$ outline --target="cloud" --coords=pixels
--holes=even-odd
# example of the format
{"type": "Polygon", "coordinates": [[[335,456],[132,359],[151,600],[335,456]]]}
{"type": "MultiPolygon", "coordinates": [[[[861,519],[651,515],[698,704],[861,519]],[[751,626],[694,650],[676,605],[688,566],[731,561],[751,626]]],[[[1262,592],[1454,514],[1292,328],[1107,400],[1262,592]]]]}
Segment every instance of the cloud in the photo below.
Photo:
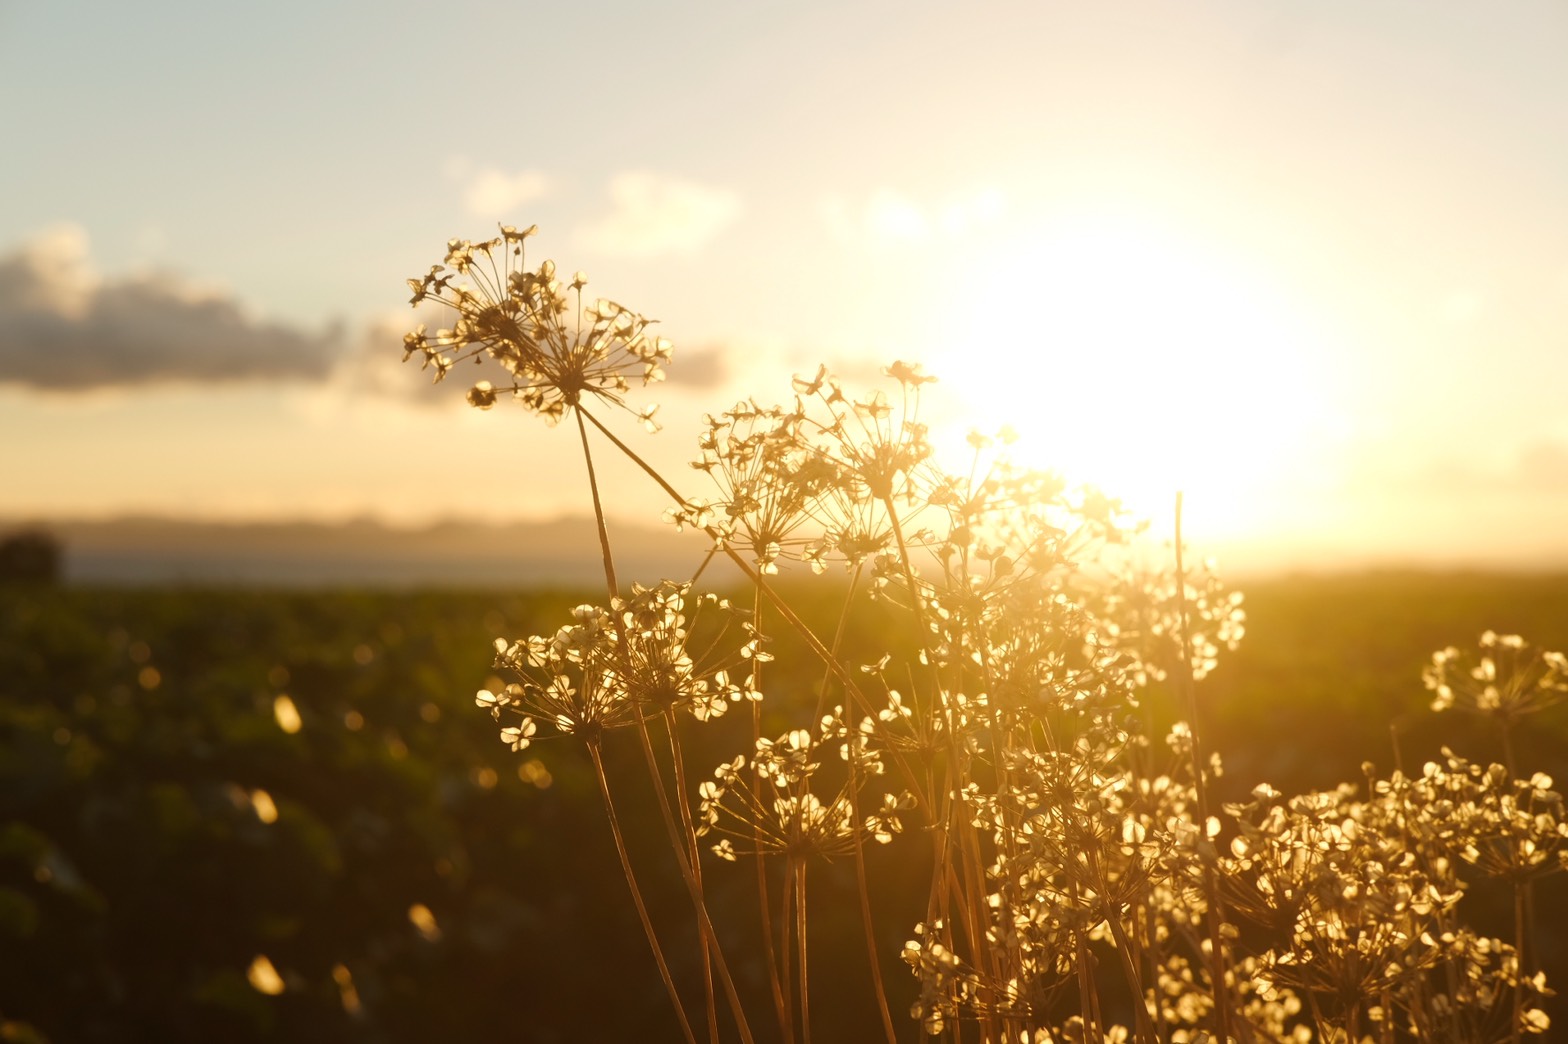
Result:
{"type": "Polygon", "coordinates": [[[59,392],[167,382],[230,382],[250,380],[317,379],[329,374],[342,350],[338,331],[310,334],[291,326],[254,319],[233,296],[200,288],[176,276],[150,273],[105,279],[92,268],[86,234],[76,226],[61,226],[45,232],[0,259],[0,382],[59,392]]]}
{"type": "Polygon", "coordinates": [[[733,372],[727,357],[737,352],[732,346],[712,345],[693,348],[677,347],[668,369],[670,380],[682,388],[697,390],[709,390],[723,385],[733,372]]]}
{"type": "Polygon", "coordinates": [[[609,185],[612,208],[607,216],[578,230],[577,239],[581,246],[604,254],[631,257],[649,257],[664,254],[690,254],[709,242],[741,212],[739,197],[729,190],[700,185],[647,172],[626,172],[615,177],[609,185]]]}
{"type": "Polygon", "coordinates": [[[922,202],[894,189],[882,187],[873,191],[863,204],[852,205],[837,196],[823,202],[822,214],[835,238],[845,244],[868,244],[894,247],[960,237],[997,222],[1005,212],[1005,198],[994,188],[982,187],[951,194],[934,203],[922,202]]]}
{"type": "Polygon", "coordinates": [[[1546,441],[1525,446],[1520,452],[1516,464],[1516,475],[1519,481],[1533,488],[1558,494],[1568,493],[1568,445],[1546,441]]]}
{"type": "Polygon", "coordinates": [[[466,208],[473,216],[494,220],[506,220],[518,206],[542,197],[549,191],[550,181],[541,171],[529,170],[508,174],[494,168],[487,167],[480,170],[469,179],[464,198],[466,208]]]}
{"type": "Polygon", "coordinates": [[[324,402],[335,406],[345,400],[389,402],[423,409],[468,409],[464,396],[475,381],[483,378],[498,379],[497,371],[483,366],[467,366],[452,370],[438,388],[433,388],[434,369],[421,369],[422,359],[417,354],[399,363],[404,356],[403,335],[422,322],[433,328],[443,320],[420,310],[403,310],[374,317],[364,322],[321,388],[324,402]]]}

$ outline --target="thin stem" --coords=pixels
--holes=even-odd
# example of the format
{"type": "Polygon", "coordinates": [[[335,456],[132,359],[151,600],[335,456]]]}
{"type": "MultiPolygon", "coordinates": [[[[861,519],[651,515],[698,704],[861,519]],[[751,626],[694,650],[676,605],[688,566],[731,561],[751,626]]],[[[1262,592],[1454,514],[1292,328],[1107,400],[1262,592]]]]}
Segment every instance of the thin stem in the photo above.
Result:
{"type": "Polygon", "coordinates": [[[612,555],[592,457],[587,438],[582,409],[576,409],[575,414],[590,487],[608,594],[612,602],[618,597],[618,585],[614,568],[612,555]]]}
{"type": "MultiPolygon", "coordinates": [[[[1533,881],[1525,878],[1514,883],[1516,916],[1515,945],[1520,979],[1534,972],[1532,931],[1534,924],[1534,910],[1533,881]]],[[[1517,780],[1518,774],[1512,720],[1505,718],[1500,721],[1505,764],[1511,780],[1517,780]]],[[[1522,1017],[1522,991],[1516,988],[1514,1008],[1515,1035],[1519,1034],[1519,1022],[1522,1017]]]]}
{"type": "Polygon", "coordinates": [[[696,878],[681,841],[645,721],[639,713],[637,721],[637,730],[654,786],[654,791],[681,874],[698,919],[705,946],[711,947],[717,958],[716,963],[725,992],[739,1031],[746,1044],[754,1044],[745,1015],[707,910],[700,883],[696,878]]]}
{"type": "Polygon", "coordinates": [[[1080,933],[1074,932],[1076,956],[1074,963],[1077,973],[1080,998],[1080,1012],[1085,1028],[1085,1040],[1100,1040],[1094,1017],[1094,1006],[1091,994],[1092,982],[1087,950],[1080,933]]]}
{"type": "MultiPolygon", "coordinates": [[[[793,881],[793,861],[787,858],[783,885],[781,889],[779,922],[781,934],[780,943],[780,964],[782,971],[782,988],[785,1005],[791,1013],[790,1017],[793,1021],[793,964],[791,960],[791,943],[793,923],[791,912],[794,894],[793,881]]],[[[790,1032],[785,1038],[786,1044],[793,1044],[794,1038],[792,1022],[790,1032]]]]}
{"type": "Polygon", "coordinates": [[[597,740],[587,744],[623,871],[644,931],[654,955],[661,977],[674,1008],[687,1044],[697,1044],[652,925],[632,868],[611,796],[597,740]]]}
{"type": "Polygon", "coordinates": [[[858,797],[859,786],[855,758],[852,753],[848,763],[849,783],[848,787],[853,827],[852,835],[857,884],[863,927],[866,936],[867,950],[876,997],[888,1044],[896,1044],[896,1034],[885,992],[877,951],[878,947],[872,914],[865,865],[863,841],[860,828],[862,822],[858,797]]]}
{"type": "MultiPolygon", "coordinates": [[[[639,712],[636,719],[638,735],[670,844],[697,915],[705,954],[711,952],[716,955],[718,968],[737,1027],[745,1044],[754,1044],[746,1018],[705,904],[700,882],[695,876],[692,861],[688,859],[670,804],[644,716],[639,712]]],[[[586,414],[579,405],[575,410],[590,486],[601,547],[607,587],[613,604],[618,596],[612,556],[590,448],[583,423],[586,414]]],[[[625,628],[616,628],[622,655],[628,654],[625,628]]],[[[589,416],[597,428],[605,430],[598,421],[589,416]]]]}
{"type": "MultiPolygon", "coordinates": [[[[1157,1044],[1148,1010],[1148,1005],[1132,946],[1121,920],[1119,904],[1114,904],[1107,900],[1105,904],[1106,921],[1111,930],[1133,999],[1137,1038],[1140,1044],[1157,1044]]],[[[1090,862],[1091,872],[1095,874],[1100,895],[1107,898],[1110,893],[1110,884],[1095,851],[1090,847],[1087,852],[1090,862]]]]}
{"type": "Polygon", "coordinates": [[[1148,951],[1150,967],[1150,980],[1154,985],[1154,1014],[1156,1022],[1156,1039],[1164,1041],[1167,1037],[1164,1015],[1164,1006],[1159,986],[1163,972],[1163,959],[1159,936],[1158,909],[1152,900],[1146,907],[1146,932],[1148,936],[1148,951]]]}
{"type": "Polygon", "coordinates": [[[1513,995],[1511,1033],[1510,1038],[1511,1044],[1519,1044],[1523,1015],[1523,1005],[1524,993],[1522,983],[1527,972],[1525,961],[1525,947],[1527,926],[1526,905],[1528,883],[1516,881],[1514,885],[1514,907],[1516,960],[1518,961],[1518,970],[1512,990],[1513,995]]]}
{"type": "MultiPolygon", "coordinates": [[[[945,716],[950,781],[949,792],[955,795],[963,791],[969,781],[966,762],[958,740],[959,718],[952,699],[946,698],[936,658],[932,653],[932,629],[893,497],[889,494],[881,497],[899,552],[899,559],[921,636],[921,645],[931,666],[935,698],[941,701],[945,716]]],[[[985,944],[985,920],[983,910],[985,883],[979,855],[979,844],[958,802],[948,801],[948,810],[953,822],[950,829],[957,833],[957,854],[969,881],[967,888],[959,886],[959,899],[966,904],[973,959],[976,966],[995,977],[993,955],[985,944]]],[[[980,1016],[984,1039],[995,1036],[994,1020],[987,1011],[980,1016]]]]}
{"type": "MultiPolygon", "coordinates": [[[[760,917],[770,986],[782,1040],[793,1041],[792,1010],[782,989],[770,908],[766,861],[761,855],[761,820],[753,820],[753,835],[759,852],[755,865],[760,917]]],[[[751,716],[753,751],[761,737],[761,702],[753,700],[751,704],[751,716]]],[[[760,633],[762,624],[762,598],[759,577],[758,590],[754,591],[753,624],[760,633]]],[[[754,756],[750,760],[752,794],[760,793],[761,780],[754,756]]],[[[754,659],[751,664],[752,675],[751,688],[760,692],[761,665],[754,659]]]]}
{"type": "MultiPolygon", "coordinates": [[[[850,606],[855,595],[864,564],[857,563],[851,577],[851,582],[845,596],[845,604],[841,611],[830,654],[837,663],[849,615],[850,606]]],[[[827,704],[828,684],[833,676],[832,668],[825,668],[824,676],[819,688],[819,693],[815,715],[819,720],[825,712],[827,704]]],[[[763,582],[759,578],[759,585],[763,582]]]]}
{"type": "MultiPolygon", "coordinates": [[[[1191,736],[1191,757],[1201,827],[1206,839],[1209,818],[1207,789],[1199,738],[1198,709],[1192,670],[1186,595],[1186,577],[1183,558],[1182,521],[1183,493],[1179,490],[1176,494],[1174,530],[1180,660],[1176,678],[1186,698],[1191,736]]],[[[1223,907],[1217,884],[1213,857],[1204,853],[1202,857],[1206,893],[1209,901],[1208,931],[1211,948],[1211,980],[1220,1040],[1228,1040],[1230,1035],[1229,990],[1220,925],[1224,917],[1223,907]]]]}
{"type": "MultiPolygon", "coordinates": [[[[676,779],[676,793],[682,795],[688,793],[684,769],[684,762],[678,736],[676,718],[673,708],[666,707],[665,712],[665,721],[676,779]]],[[[702,957],[704,986],[707,1000],[710,1035],[714,1044],[718,1044],[718,1030],[717,1011],[713,989],[712,964],[712,950],[705,944],[702,957]]],[[[702,886],[701,866],[698,856],[698,844],[688,804],[684,799],[677,803],[689,848],[692,870],[700,890],[702,886]]]]}
{"type": "Polygon", "coordinates": [[[799,962],[798,973],[802,1044],[810,1044],[811,1038],[809,1000],[806,873],[804,860],[792,857],[791,861],[794,884],[797,894],[795,907],[797,919],[796,942],[799,962]]]}

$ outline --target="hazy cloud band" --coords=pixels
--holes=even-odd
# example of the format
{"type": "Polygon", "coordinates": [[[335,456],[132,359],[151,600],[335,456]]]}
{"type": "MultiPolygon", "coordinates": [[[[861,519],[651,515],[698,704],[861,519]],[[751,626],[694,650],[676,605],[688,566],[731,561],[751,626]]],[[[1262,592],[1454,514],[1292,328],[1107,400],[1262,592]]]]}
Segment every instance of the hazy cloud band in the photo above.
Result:
{"type": "Polygon", "coordinates": [[[317,334],[249,316],[233,296],[200,290],[174,276],[159,273],[102,279],[91,268],[85,233],[65,225],[45,233],[0,258],[0,382],[59,391],[170,382],[229,382],[264,379],[321,379],[332,371],[342,349],[342,337],[336,329],[317,334]]]}

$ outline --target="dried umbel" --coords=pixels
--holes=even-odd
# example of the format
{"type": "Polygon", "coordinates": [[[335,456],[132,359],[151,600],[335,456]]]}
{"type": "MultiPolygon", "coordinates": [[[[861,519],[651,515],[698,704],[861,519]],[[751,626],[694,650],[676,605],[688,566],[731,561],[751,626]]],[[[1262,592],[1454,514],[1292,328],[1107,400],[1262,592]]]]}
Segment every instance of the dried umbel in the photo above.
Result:
{"type": "Polygon", "coordinates": [[[541,719],[565,734],[596,738],[605,730],[634,724],[640,716],[682,710],[701,722],[723,714],[732,702],[761,699],[746,675],[730,673],[767,658],[751,625],[727,603],[712,595],[700,600],[711,612],[726,615],[728,623],[699,661],[689,653],[686,608],[687,586],[667,581],[648,589],[635,584],[630,598],[615,600],[610,610],[583,604],[572,611],[573,622],[560,628],[552,637],[535,636],[513,642],[497,638],[495,666],[518,678],[497,692],[481,689],[475,701],[500,721],[504,715],[520,719],[502,729],[502,738],[516,751],[528,746],[541,719]]]}
{"type": "MultiPolygon", "coordinates": [[[[551,260],[531,269],[525,265],[524,243],[536,230],[502,226],[498,237],[486,241],[450,240],[444,263],[433,266],[425,276],[408,280],[414,306],[435,301],[456,312],[451,325],[429,334],[423,324],[404,338],[405,358],[418,354],[439,383],[460,363],[493,358],[505,375],[501,384],[482,379],[468,392],[469,403],[487,409],[505,392],[553,423],[588,398],[622,408],[633,378],[645,385],[665,379],[662,367],[671,360],[671,343],[650,333],[651,320],[610,300],[584,298],[587,277],[581,271],[563,285],[551,260]]],[[[638,415],[651,426],[655,408],[644,408],[638,415]]]]}
{"type": "Polygon", "coordinates": [[[1508,726],[1519,719],[1541,712],[1561,701],[1568,692],[1568,659],[1563,653],[1536,649],[1518,635],[1500,635],[1490,630],[1482,634],[1474,653],[1450,647],[1433,654],[1432,662],[1422,676],[1427,688],[1433,693],[1432,709],[1445,710],[1453,707],[1496,718],[1508,726]]]}
{"type": "Polygon", "coordinates": [[[812,790],[823,767],[821,757],[837,748],[846,762],[853,755],[842,745],[849,741],[831,718],[825,719],[817,737],[803,728],[774,739],[757,739],[749,775],[743,755],[714,769],[713,780],[701,783],[698,835],[719,834],[711,849],[722,858],[733,862],[738,855],[782,855],[797,860],[813,857],[831,858],[852,853],[858,839],[887,845],[902,829],[901,815],[913,805],[909,796],[883,792],[872,800],[873,812],[857,816],[863,784],[880,772],[880,761],[857,756],[859,773],[836,772],[842,781],[826,803],[812,790]]]}

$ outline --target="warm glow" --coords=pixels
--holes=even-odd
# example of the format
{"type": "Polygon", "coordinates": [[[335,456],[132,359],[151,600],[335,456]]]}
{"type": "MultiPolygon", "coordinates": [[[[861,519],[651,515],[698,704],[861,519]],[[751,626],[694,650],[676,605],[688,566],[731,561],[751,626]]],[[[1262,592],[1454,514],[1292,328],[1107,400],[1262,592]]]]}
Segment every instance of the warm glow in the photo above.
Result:
{"type": "Polygon", "coordinates": [[[250,801],[255,814],[259,821],[265,824],[271,824],[276,822],[278,818],[278,811],[275,803],[269,792],[261,788],[256,788],[250,792],[250,801]]]}
{"type": "Polygon", "coordinates": [[[247,969],[247,978],[251,986],[259,992],[274,997],[284,992],[286,985],[283,979],[267,956],[258,954],[247,969]]]}
{"type": "Polygon", "coordinates": [[[287,694],[280,694],[274,698],[273,710],[275,719],[278,725],[285,733],[292,734],[298,733],[302,727],[302,719],[295,704],[287,694]]]}
{"type": "Polygon", "coordinates": [[[1000,251],[1005,263],[982,273],[962,302],[969,316],[951,339],[948,354],[931,365],[967,413],[991,429],[1008,422],[1021,436],[1016,455],[1118,495],[1140,516],[1167,518],[1178,488],[1206,521],[1209,534],[1244,535],[1269,521],[1273,490],[1311,461],[1314,440],[1328,421],[1324,381],[1313,365],[1314,332],[1290,302],[1261,277],[1201,246],[1126,222],[1087,221],[1046,230],[1000,251]]]}
{"type": "Polygon", "coordinates": [[[408,919],[418,932],[426,941],[433,942],[439,941],[442,934],[438,923],[432,911],[423,903],[413,903],[408,910],[408,919]]]}

